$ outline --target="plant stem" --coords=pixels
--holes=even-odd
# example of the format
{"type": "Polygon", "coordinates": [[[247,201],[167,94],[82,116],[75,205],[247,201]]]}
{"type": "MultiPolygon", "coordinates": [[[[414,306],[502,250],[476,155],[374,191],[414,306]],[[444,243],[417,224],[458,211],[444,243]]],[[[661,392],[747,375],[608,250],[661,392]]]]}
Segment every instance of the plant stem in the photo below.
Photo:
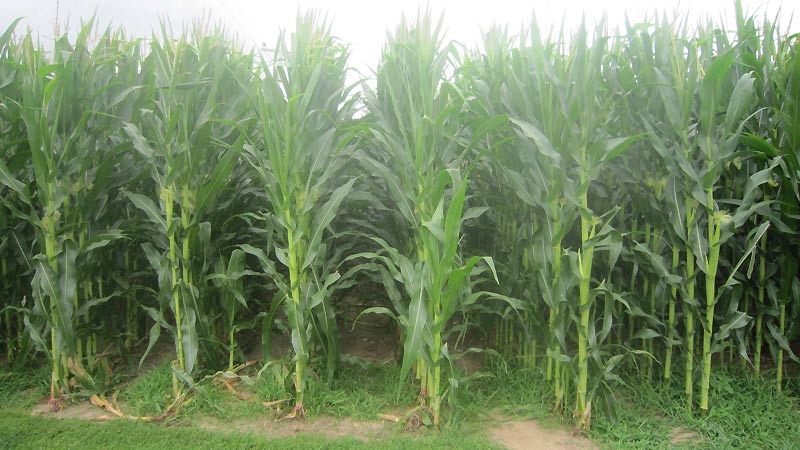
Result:
{"type": "MultiPolygon", "coordinates": [[[[696,302],[695,293],[695,262],[694,255],[690,242],[687,242],[686,253],[686,269],[687,299],[684,299],[684,303],[686,318],[686,351],[685,374],[685,390],[687,405],[687,411],[691,412],[693,408],[693,392],[694,350],[695,342],[694,315],[693,306],[696,302]]],[[[691,240],[692,225],[696,211],[694,207],[693,200],[687,198],[686,203],[687,236],[691,240]]]]}
{"type": "Polygon", "coordinates": [[[294,329],[298,336],[299,344],[301,348],[300,355],[296,355],[295,370],[295,381],[296,405],[299,409],[303,407],[304,393],[304,376],[306,352],[305,345],[305,337],[301,335],[306,331],[300,325],[300,315],[304,313],[301,304],[298,253],[298,249],[294,239],[292,216],[288,211],[284,213],[289,222],[287,232],[288,246],[290,287],[295,317],[295,325],[294,329]]]}
{"type": "Polygon", "coordinates": [[[756,331],[756,338],[754,356],[754,371],[756,375],[760,375],[761,359],[763,336],[762,337],[763,314],[765,303],[766,271],[766,241],[766,232],[760,243],[759,262],[759,275],[757,304],[756,331]]]}
{"type": "MultiPolygon", "coordinates": [[[[783,368],[783,361],[784,353],[782,348],[778,345],[778,352],[776,364],[776,387],[778,392],[782,392],[783,368]]],[[[786,303],[780,305],[780,313],[779,322],[780,334],[785,337],[786,319],[786,303]]]]}
{"type": "MultiPolygon", "coordinates": [[[[711,341],[713,333],[714,313],[716,301],[715,295],[716,291],[715,286],[717,269],[719,260],[721,229],[722,225],[719,218],[710,213],[708,229],[709,233],[709,253],[707,265],[706,280],[705,284],[706,292],[706,323],[704,328],[703,347],[703,367],[701,383],[701,392],[700,407],[702,415],[707,415],[709,407],[709,394],[711,370],[711,341]]],[[[713,204],[713,198],[710,189],[708,193],[709,201],[709,209],[713,204]]]]}
{"type": "MultiPolygon", "coordinates": [[[[671,379],[672,364],[672,355],[675,324],[675,311],[677,296],[677,286],[673,285],[671,288],[668,310],[667,346],[664,367],[664,379],[668,381],[671,379]]],[[[672,251],[672,274],[677,273],[680,257],[680,251],[678,247],[673,244],[672,251]]]]}
{"type": "MultiPolygon", "coordinates": [[[[585,244],[594,236],[594,225],[591,217],[584,213],[581,217],[581,252],[578,256],[579,266],[581,274],[579,289],[580,301],[579,305],[580,317],[580,327],[578,331],[578,383],[576,387],[577,405],[577,420],[587,431],[590,425],[589,421],[587,400],[588,376],[588,363],[587,358],[591,300],[590,295],[590,286],[594,246],[585,244]]],[[[579,199],[584,210],[588,210],[588,202],[586,193],[582,193],[579,199]]]]}
{"type": "Polygon", "coordinates": [[[168,228],[169,250],[169,260],[171,271],[171,285],[176,326],[177,344],[177,352],[179,367],[182,371],[186,370],[182,338],[182,332],[181,297],[179,292],[178,265],[175,232],[174,230],[170,231],[173,218],[174,206],[174,198],[173,189],[171,186],[164,189],[164,198],[166,222],[168,228]]]}

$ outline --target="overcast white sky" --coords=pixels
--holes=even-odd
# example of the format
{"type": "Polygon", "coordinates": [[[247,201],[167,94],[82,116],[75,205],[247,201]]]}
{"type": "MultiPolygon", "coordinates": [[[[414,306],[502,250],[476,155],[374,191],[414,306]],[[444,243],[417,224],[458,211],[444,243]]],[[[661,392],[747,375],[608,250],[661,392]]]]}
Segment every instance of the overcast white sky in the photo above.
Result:
{"type": "MultiPolygon", "coordinates": [[[[605,10],[611,27],[623,24],[626,13],[635,22],[656,11],[671,13],[675,11],[687,12],[699,20],[707,16],[733,24],[734,11],[733,0],[696,0],[691,2],[670,0],[536,0],[523,1],[503,0],[420,0],[390,2],[361,0],[49,0],[0,0],[0,32],[15,18],[25,16],[21,29],[32,27],[43,38],[51,37],[57,15],[62,24],[69,20],[71,29],[76,28],[81,18],[88,18],[96,10],[102,26],[111,23],[124,26],[128,33],[148,38],[151,30],[158,27],[160,16],[167,16],[175,26],[207,12],[249,43],[273,46],[280,28],[292,28],[298,11],[314,8],[326,12],[332,23],[333,33],[351,45],[353,66],[376,67],[387,30],[394,29],[403,13],[413,18],[420,7],[430,6],[434,13],[444,12],[447,36],[469,46],[479,41],[481,30],[495,24],[507,24],[513,32],[535,12],[544,29],[560,23],[563,16],[569,26],[578,25],[583,12],[590,23],[598,20],[605,10]]],[[[790,23],[791,16],[798,16],[800,1],[783,0],[768,3],[758,0],[743,0],[744,10],[774,18],[780,9],[782,28],[794,32],[800,31],[800,17],[790,23]]]]}

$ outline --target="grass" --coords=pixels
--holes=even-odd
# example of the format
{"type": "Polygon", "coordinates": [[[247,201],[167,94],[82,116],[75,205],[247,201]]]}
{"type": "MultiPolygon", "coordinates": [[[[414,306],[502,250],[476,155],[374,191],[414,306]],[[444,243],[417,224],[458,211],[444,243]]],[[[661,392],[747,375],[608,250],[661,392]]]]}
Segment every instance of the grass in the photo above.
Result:
{"type": "MultiPolygon", "coordinates": [[[[355,364],[345,363],[340,368],[340,374],[329,385],[312,375],[308,387],[309,397],[306,403],[306,412],[310,418],[323,416],[337,418],[348,418],[358,421],[374,421],[380,413],[394,414],[399,409],[410,409],[414,405],[400,406],[398,399],[409,399],[414,397],[413,390],[407,383],[398,391],[397,367],[392,364],[385,365],[368,363],[355,364]]],[[[286,405],[291,404],[291,384],[285,365],[275,364],[258,374],[256,370],[249,373],[253,385],[238,384],[236,389],[253,395],[254,403],[240,401],[224,388],[208,381],[199,383],[199,394],[192,405],[184,409],[184,416],[207,415],[222,419],[255,419],[264,417],[266,409],[259,402],[268,402],[287,399],[286,405]]],[[[165,365],[132,382],[120,396],[132,409],[134,413],[142,415],[160,413],[163,409],[165,396],[171,392],[171,378],[169,366],[165,365]]]]}
{"type": "MultiPolygon", "coordinates": [[[[546,428],[564,428],[571,419],[551,415],[549,399],[552,394],[540,373],[495,362],[493,368],[498,376],[479,377],[471,381],[452,398],[464,406],[448,418],[450,424],[442,432],[420,431],[413,433],[395,432],[379,440],[366,442],[350,438],[333,439],[319,435],[306,434],[284,438],[271,438],[260,435],[204,430],[191,425],[209,416],[228,421],[254,421],[268,419],[272,413],[259,404],[240,402],[228,392],[208,382],[201,383],[202,393],[173,420],[166,424],[152,424],[121,420],[97,423],[73,419],[55,419],[30,415],[31,408],[47,396],[48,369],[0,368],[0,400],[4,406],[0,415],[0,448],[41,449],[211,448],[332,449],[499,448],[488,440],[484,428],[491,414],[537,420],[546,428]]],[[[604,449],[670,449],[693,448],[709,449],[750,448],[791,449],[800,441],[800,404],[793,392],[777,393],[770,378],[762,379],[721,368],[712,377],[712,395],[719,399],[707,417],[686,414],[681,380],[676,380],[671,387],[661,383],[640,383],[631,375],[628,385],[617,391],[618,421],[613,423],[600,413],[596,415],[590,437],[604,449]],[[676,430],[691,434],[682,444],[672,444],[670,440],[676,430]]],[[[308,386],[314,394],[307,410],[312,421],[314,417],[348,418],[356,421],[375,420],[378,413],[394,413],[408,408],[398,403],[396,369],[385,365],[345,364],[338,379],[327,387],[320,381],[308,386]]],[[[119,396],[127,413],[140,415],[161,413],[171,389],[171,376],[168,364],[156,368],[133,380],[121,389],[119,396]]],[[[278,373],[266,371],[249,389],[258,400],[272,400],[284,394],[278,373]]],[[[403,392],[401,398],[409,398],[410,392],[403,392]]]]}
{"type": "MultiPolygon", "coordinates": [[[[452,449],[498,449],[478,429],[453,426],[439,433],[422,430],[414,433],[397,432],[379,440],[366,442],[351,438],[332,438],[312,434],[281,438],[270,438],[244,433],[229,433],[205,430],[189,425],[196,419],[211,415],[227,420],[265,419],[270,414],[263,406],[236,400],[231,394],[207,382],[201,385],[202,392],[176,419],[165,424],[145,423],[123,420],[96,422],[74,419],[57,419],[30,415],[31,408],[47,396],[49,372],[47,367],[33,370],[0,368],[0,401],[4,406],[0,412],[0,448],[17,449],[215,449],[221,448],[232,449],[427,449],[431,448],[452,449]]],[[[354,420],[376,420],[376,414],[396,407],[396,372],[388,367],[375,365],[359,366],[345,365],[341,377],[328,388],[321,383],[313,383],[310,388],[318,391],[308,409],[310,419],[321,416],[349,417],[354,420]]],[[[120,391],[119,397],[127,414],[138,415],[158,414],[162,412],[171,388],[170,366],[166,364],[152,370],[133,380],[120,391]]],[[[275,378],[265,375],[251,388],[257,399],[268,400],[283,392],[275,386],[275,378]]]]}
{"type": "Polygon", "coordinates": [[[454,431],[447,431],[440,434],[425,434],[420,437],[405,435],[396,435],[377,441],[365,442],[350,438],[332,439],[317,435],[305,435],[287,438],[269,439],[252,435],[212,432],[189,427],[168,427],[161,425],[118,420],[102,423],[89,423],[85,421],[68,419],[60,420],[34,417],[18,412],[2,411],[0,415],[0,448],[11,449],[87,449],[193,449],[271,449],[275,450],[290,449],[377,449],[461,449],[465,448],[484,449],[496,449],[497,447],[473,435],[454,431]]]}
{"type": "Polygon", "coordinates": [[[23,367],[0,367],[0,402],[3,406],[0,410],[17,409],[31,409],[40,401],[45,397],[48,391],[50,370],[46,365],[35,369],[23,367]]]}
{"type": "Polygon", "coordinates": [[[758,378],[722,368],[717,368],[711,379],[711,394],[718,400],[705,417],[686,414],[682,380],[676,380],[672,386],[646,383],[631,384],[619,394],[619,422],[611,423],[606,417],[598,416],[592,431],[592,437],[602,442],[606,448],[623,449],[635,449],[646,448],[657,449],[680,448],[723,449],[739,448],[744,449],[795,449],[800,439],[800,404],[795,396],[789,393],[781,394],[777,392],[770,378],[758,378]],[[678,430],[695,434],[678,446],[670,442],[672,432],[678,430]]]}
{"type": "Polygon", "coordinates": [[[139,416],[158,415],[164,412],[167,402],[167,396],[171,394],[172,390],[172,371],[168,362],[151,370],[136,378],[120,392],[119,399],[125,403],[127,409],[126,413],[139,416]]]}

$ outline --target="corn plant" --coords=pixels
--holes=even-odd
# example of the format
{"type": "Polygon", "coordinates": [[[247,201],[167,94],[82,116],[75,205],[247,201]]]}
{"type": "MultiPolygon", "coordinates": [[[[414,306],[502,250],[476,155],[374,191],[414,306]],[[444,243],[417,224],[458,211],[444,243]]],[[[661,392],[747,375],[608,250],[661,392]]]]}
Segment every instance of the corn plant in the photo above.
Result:
{"type": "Polygon", "coordinates": [[[234,367],[234,361],[236,349],[237,312],[242,308],[247,308],[247,302],[244,296],[243,276],[245,275],[245,254],[240,248],[232,251],[229,258],[220,257],[216,263],[215,273],[208,277],[213,280],[220,290],[222,307],[225,313],[225,324],[228,331],[228,370],[232,371],[234,367]]]}
{"type": "Polygon", "coordinates": [[[299,16],[295,30],[282,33],[273,52],[252,53],[201,20],[174,35],[165,23],[147,44],[114,28],[97,33],[92,22],[43,46],[29,33],[15,36],[16,20],[0,36],[0,342],[5,360],[24,361],[38,349],[51,367],[50,406],[58,408],[62,392],[99,389],[116,355],[134,354],[141,366],[165,331],[174,339],[173,379],[176,392],[202,368],[234,368],[246,342],[242,332],[261,320],[263,351],[268,359],[273,322],[284,319],[290,328],[293,370],[285,368],[296,401],[289,417],[304,416],[311,380],[334,381],[341,354],[334,296],[363,274],[384,287],[390,304],[361,312],[385,314],[397,322],[403,354],[397,371],[402,385],[413,375],[420,394],[413,413],[437,426],[446,421],[462,381],[457,366],[459,338],[477,322],[503,356],[540,374],[552,388],[546,399],[557,413],[572,415],[577,429],[589,430],[593,410],[613,415],[618,369],[667,384],[682,370],[686,409],[710,412],[714,364],[750,366],[758,376],[773,376],[777,390],[786,389],[796,339],[800,286],[797,269],[800,156],[800,61],[797,36],[784,36],[776,23],[746,15],[737,1],[735,31],[709,22],[691,28],[688,17],[632,24],[612,35],[601,24],[545,35],[534,20],[515,35],[498,27],[485,35],[482,50],[471,53],[444,39],[443,22],[423,13],[389,33],[373,83],[363,82],[364,102],[348,80],[348,49],[315,13],[299,16]]]}
{"type": "Polygon", "coordinates": [[[278,287],[291,330],[294,364],[295,406],[290,416],[299,417],[305,414],[304,405],[309,363],[315,351],[322,355],[330,378],[339,360],[338,331],[329,296],[341,275],[327,261],[336,253],[330,249],[331,237],[328,229],[341,203],[351,190],[355,180],[341,178],[349,151],[350,132],[346,129],[353,113],[354,98],[345,84],[348,52],[346,47],[333,38],[327,25],[312,13],[299,18],[294,33],[281,35],[271,60],[263,57],[260,67],[261,78],[250,98],[261,124],[254,139],[246,145],[246,156],[262,187],[265,200],[262,227],[271,230],[273,248],[259,248],[249,244],[241,245],[244,251],[257,257],[264,271],[278,287]],[[279,263],[288,270],[288,274],[279,270],[267,255],[273,251],[279,263]]]}
{"type": "Polygon", "coordinates": [[[594,326],[593,312],[596,295],[605,289],[601,283],[599,291],[591,286],[594,251],[601,249],[610,250],[609,267],[613,268],[619,252],[619,234],[610,224],[616,212],[614,208],[602,213],[593,212],[589,203],[591,185],[605,165],[624,152],[631,139],[615,138],[601,133],[603,120],[611,120],[611,116],[604,117],[595,110],[608,111],[610,99],[596,75],[603,70],[605,54],[604,39],[589,47],[587,30],[584,26],[571,38],[572,46],[561,50],[554,41],[542,37],[535,23],[520,38],[520,46],[506,70],[502,96],[504,109],[518,135],[517,155],[499,159],[499,174],[512,192],[544,222],[536,239],[537,245],[527,250],[531,254],[538,254],[538,282],[543,302],[548,306],[550,338],[546,376],[554,381],[555,409],[564,408],[568,382],[573,381],[575,388],[575,414],[579,423],[588,428],[590,421],[591,396],[601,383],[589,382],[589,357],[602,364],[600,348],[590,348],[589,339],[598,344],[607,336],[606,331],[590,337],[594,326]],[[570,249],[566,237],[577,221],[581,224],[577,251],[570,249]],[[568,340],[570,328],[576,331],[577,355],[572,355],[568,340]],[[572,289],[576,284],[579,290],[576,298],[572,289]]]}
{"type": "Polygon", "coordinates": [[[7,361],[20,360],[27,354],[23,321],[24,297],[30,298],[30,291],[24,284],[30,285],[30,246],[31,236],[29,222],[25,213],[28,190],[25,184],[28,180],[25,175],[30,155],[25,142],[25,131],[17,106],[21,101],[21,86],[18,75],[21,69],[19,62],[21,46],[11,38],[19,20],[15,20],[0,37],[0,86],[0,153],[0,217],[0,288],[4,295],[2,306],[2,331],[7,361]]]}
{"type": "MultiPolygon", "coordinates": [[[[564,407],[564,386],[567,373],[562,366],[569,360],[564,357],[566,347],[567,293],[574,285],[575,279],[564,275],[564,239],[579,216],[574,204],[566,198],[575,198],[573,173],[568,170],[572,160],[563,157],[556,151],[548,136],[563,136],[565,140],[572,137],[565,131],[566,121],[556,120],[558,103],[561,99],[558,91],[561,83],[541,76],[525,76],[535,65],[547,63],[553,55],[554,49],[542,42],[535,22],[527,34],[520,37],[520,45],[526,45],[509,64],[495,69],[502,81],[501,98],[504,104],[492,114],[509,114],[510,120],[519,136],[517,146],[511,148],[507,157],[499,155],[494,160],[499,163],[498,174],[513,194],[534,211],[527,215],[539,217],[544,223],[538,236],[533,238],[527,254],[538,255],[536,280],[541,288],[542,299],[548,310],[548,336],[546,378],[553,381],[555,397],[554,410],[564,407]]],[[[486,42],[487,49],[497,47],[486,42]]],[[[555,146],[562,147],[559,141],[555,146]]],[[[503,62],[498,58],[493,60],[503,62]]]]}
{"type": "Polygon", "coordinates": [[[760,373],[762,344],[769,335],[776,346],[776,387],[781,390],[783,379],[783,361],[785,353],[796,360],[786,338],[786,309],[797,296],[796,278],[797,259],[792,250],[797,244],[795,216],[800,195],[797,190],[798,158],[797,149],[800,141],[796,123],[800,106],[797,93],[800,82],[800,68],[795,39],[781,40],[777,26],[767,21],[758,28],[752,18],[745,17],[737,2],[737,34],[741,42],[738,55],[744,66],[754,73],[757,103],[764,107],[751,116],[748,131],[740,140],[760,156],[760,167],[772,167],[772,178],[762,189],[765,197],[775,198],[770,219],[782,234],[778,245],[768,245],[764,239],[759,248],[758,286],[753,367],[756,374],[760,373]],[[766,275],[766,266],[768,258],[779,262],[778,284],[771,284],[766,275]],[[766,317],[768,333],[763,332],[763,322],[766,317]],[[772,256],[770,250],[778,250],[772,256]]]}
{"type": "Polygon", "coordinates": [[[222,30],[210,31],[204,22],[197,22],[177,40],[163,26],[160,38],[154,36],[149,54],[141,66],[147,77],[139,88],[152,97],[150,108],[143,108],[137,117],[137,123],[126,122],[123,128],[128,141],[148,168],[150,183],[156,195],[148,195],[127,190],[124,195],[147,217],[149,241],[141,246],[158,278],[157,308],[147,309],[155,323],[150,330],[149,343],[142,362],[158,340],[162,327],[174,333],[177,359],[175,368],[190,375],[195,367],[200,346],[200,338],[211,334],[203,301],[205,274],[212,269],[205,262],[213,232],[210,221],[221,193],[225,190],[242,149],[243,141],[239,136],[247,121],[244,92],[237,88],[243,77],[252,72],[252,54],[244,53],[227,41],[222,30]],[[172,311],[174,325],[167,322],[166,311],[172,311]]]}
{"type": "Polygon", "coordinates": [[[113,152],[103,150],[109,143],[109,137],[99,132],[109,124],[100,110],[115,66],[115,41],[109,30],[92,50],[89,40],[93,27],[91,21],[82,27],[73,45],[65,35],[56,39],[52,54],[36,46],[29,33],[23,40],[20,48],[25,55],[20,61],[21,97],[16,106],[24,125],[32,166],[30,185],[10,178],[8,182],[28,211],[17,210],[17,214],[33,226],[37,240],[34,252],[33,307],[27,310],[26,320],[27,329],[34,343],[47,354],[52,366],[51,401],[57,406],[59,392],[69,391],[71,373],[78,384],[92,381],[92,376],[84,369],[82,336],[75,332],[90,309],[106,300],[79,294],[77,286],[94,252],[122,236],[119,231],[88,229],[89,210],[101,215],[104,211],[102,199],[108,186],[106,177],[114,165],[113,152]]]}
{"type": "MultiPolygon", "coordinates": [[[[448,325],[453,316],[485,294],[478,292],[472,294],[470,280],[483,271],[477,264],[483,260],[494,274],[492,258],[475,256],[462,261],[460,249],[463,221],[481,216],[485,208],[465,208],[467,182],[470,166],[468,159],[477,143],[458,119],[465,102],[450,76],[456,55],[455,46],[442,44],[441,21],[435,22],[428,13],[419,16],[413,25],[404,19],[394,33],[389,35],[377,73],[377,90],[369,90],[367,98],[372,148],[358,155],[366,170],[376,175],[396,207],[396,221],[410,231],[407,242],[395,241],[396,248],[384,239],[374,238],[381,248],[377,253],[359,255],[375,260],[372,269],[380,273],[395,310],[391,311],[382,308],[366,310],[387,314],[396,319],[403,335],[403,357],[400,373],[401,381],[406,379],[413,367],[420,384],[420,405],[429,411],[436,427],[442,422],[442,404],[454,387],[447,382],[453,377],[446,375],[452,360],[447,347],[448,325]],[[403,286],[403,292],[397,289],[396,282],[403,286]]],[[[475,135],[480,137],[494,124],[490,121],[483,130],[476,130],[475,135]]]]}
{"type": "MultiPolygon", "coordinates": [[[[652,88],[663,102],[665,119],[645,120],[644,125],[650,132],[649,141],[667,166],[670,175],[666,187],[667,208],[674,236],[680,241],[685,254],[684,273],[685,285],[680,289],[685,309],[685,386],[688,408],[692,409],[694,386],[694,319],[703,313],[702,369],[700,406],[703,413],[708,411],[708,391],[711,369],[711,354],[720,348],[717,343],[734,329],[744,326],[748,322],[738,309],[735,292],[729,301],[726,322],[720,326],[721,334],[712,344],[716,306],[723,291],[728,292],[736,283],[737,271],[754,250],[753,243],[762,237],[769,225],[766,221],[749,233],[738,263],[733,260],[725,264],[730,271],[724,284],[717,286],[722,246],[733,236],[733,226],[739,226],[764,204],[756,204],[753,196],[730,200],[724,198],[724,203],[737,205],[736,210],[729,213],[720,207],[719,185],[729,161],[740,156],[737,152],[738,137],[753,91],[753,76],[747,72],[737,77],[732,69],[735,54],[731,44],[719,30],[708,29],[695,39],[677,34],[666,21],[648,38],[654,49],[650,71],[654,76],[652,88]],[[697,273],[704,274],[705,311],[695,291],[697,273]],[[696,135],[688,132],[695,127],[700,131],[696,135]]],[[[744,190],[756,189],[767,181],[762,172],[751,176],[744,190]]],[[[677,267],[673,258],[673,270],[677,267]]]]}

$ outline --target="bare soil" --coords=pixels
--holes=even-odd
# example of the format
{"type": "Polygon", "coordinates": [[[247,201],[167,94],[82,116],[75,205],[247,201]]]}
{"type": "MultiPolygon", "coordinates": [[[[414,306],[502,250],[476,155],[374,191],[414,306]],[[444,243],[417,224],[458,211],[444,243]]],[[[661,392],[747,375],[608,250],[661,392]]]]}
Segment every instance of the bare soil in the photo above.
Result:
{"type": "Polygon", "coordinates": [[[501,423],[490,428],[489,433],[494,441],[510,450],[594,450],[599,448],[586,438],[582,436],[576,436],[568,431],[561,429],[543,427],[539,422],[532,420],[519,421],[514,420],[501,423]]]}
{"type": "Polygon", "coordinates": [[[78,419],[90,421],[103,421],[117,419],[118,417],[109,413],[103,409],[93,405],[87,401],[86,402],[74,403],[63,406],[58,412],[52,412],[46,400],[36,405],[31,413],[34,416],[45,415],[50,418],[65,419],[78,419]]]}
{"type": "MultiPolygon", "coordinates": [[[[353,438],[364,441],[383,438],[395,432],[396,424],[386,421],[356,421],[345,418],[322,417],[302,420],[269,418],[225,420],[212,417],[203,417],[193,422],[200,428],[210,431],[228,433],[245,433],[268,438],[290,437],[302,434],[316,434],[331,438],[353,438]]],[[[488,433],[492,440],[510,450],[593,450],[599,448],[583,436],[575,436],[563,429],[543,427],[539,422],[531,420],[520,421],[514,420],[507,420],[488,427],[488,433]]],[[[57,412],[50,412],[47,402],[42,402],[33,409],[32,415],[46,415],[51,418],[96,421],[116,420],[120,418],[99,407],[86,402],[67,405],[57,412]]],[[[696,439],[696,435],[689,431],[678,428],[671,433],[670,443],[675,444],[683,444],[691,442],[696,439]]]]}
{"type": "Polygon", "coordinates": [[[320,418],[299,420],[290,419],[276,420],[265,419],[249,420],[222,420],[210,417],[206,417],[195,422],[200,428],[217,432],[234,433],[246,433],[271,438],[291,437],[300,434],[321,434],[328,438],[340,438],[349,437],[364,440],[376,439],[387,435],[392,432],[391,424],[384,422],[360,422],[347,419],[320,418]]]}
{"type": "Polygon", "coordinates": [[[695,443],[698,441],[698,437],[697,433],[690,430],[685,429],[681,427],[677,427],[670,430],[670,437],[669,442],[673,445],[678,445],[695,443]]]}

